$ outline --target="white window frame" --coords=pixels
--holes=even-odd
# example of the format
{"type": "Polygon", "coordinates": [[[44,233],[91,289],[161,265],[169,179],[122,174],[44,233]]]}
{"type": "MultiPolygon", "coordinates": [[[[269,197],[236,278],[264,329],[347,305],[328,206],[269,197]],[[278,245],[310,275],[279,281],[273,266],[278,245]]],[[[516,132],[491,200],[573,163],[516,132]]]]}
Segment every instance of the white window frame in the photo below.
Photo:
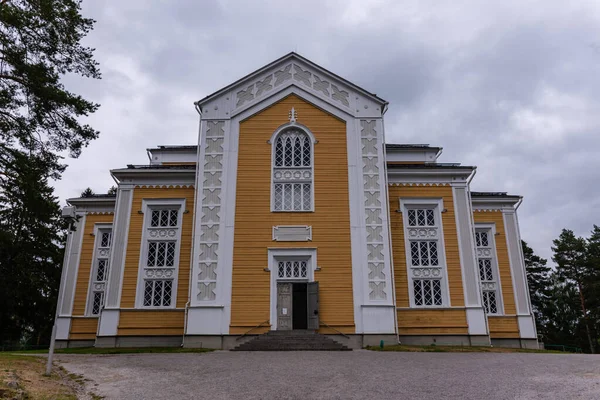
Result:
{"type": "Polygon", "coordinates": [[[271,212],[284,213],[299,213],[314,212],[315,208],[315,170],[314,165],[315,153],[314,155],[316,141],[314,136],[308,128],[300,124],[294,122],[281,126],[274,132],[269,141],[272,147],[271,152],[271,201],[270,208],[271,212]],[[275,169],[294,169],[299,167],[277,167],[275,164],[276,141],[280,135],[290,130],[297,130],[306,134],[309,140],[311,148],[311,154],[310,167],[311,177],[310,181],[311,189],[311,204],[310,209],[304,210],[275,210],[275,183],[309,183],[306,181],[293,182],[291,179],[289,182],[282,182],[282,180],[274,181],[275,169]]]}
{"type": "MultiPolygon", "coordinates": [[[[489,316],[499,316],[504,315],[504,304],[503,300],[501,278],[499,272],[498,257],[495,237],[496,235],[496,227],[495,223],[474,223],[474,233],[484,231],[488,231],[488,246],[491,250],[490,256],[485,256],[480,258],[491,258],[492,272],[494,275],[496,283],[496,303],[497,313],[487,313],[484,307],[484,311],[489,316]]],[[[477,264],[477,275],[482,297],[482,307],[483,305],[483,291],[484,293],[483,284],[480,279],[479,262],[479,251],[476,240],[474,237],[475,251],[477,264]]]]}
{"type": "Polygon", "coordinates": [[[402,214],[404,234],[407,275],[407,280],[410,304],[410,308],[446,308],[451,307],[449,291],[448,274],[445,247],[443,222],[442,224],[443,199],[439,198],[400,198],[400,210],[402,214]],[[432,227],[438,231],[437,239],[438,266],[441,270],[441,277],[442,305],[415,305],[413,280],[426,279],[429,277],[417,277],[413,276],[413,270],[422,267],[412,267],[411,246],[411,241],[432,241],[432,239],[421,238],[413,240],[410,239],[408,232],[410,228],[408,221],[408,211],[411,209],[430,209],[434,210],[434,217],[436,224],[432,227]]]}
{"type": "Polygon", "coordinates": [[[108,281],[109,272],[111,268],[110,261],[110,256],[112,245],[112,231],[113,223],[96,223],[93,230],[94,240],[93,254],[88,286],[87,300],[86,304],[85,315],[91,317],[99,317],[102,311],[106,297],[106,288],[108,281]],[[103,284],[96,281],[98,263],[100,259],[107,261],[107,267],[105,273],[103,284]],[[93,314],[94,293],[103,291],[103,300],[98,314],[93,314]],[[110,231],[111,237],[111,241],[108,247],[100,248],[102,236],[101,234],[105,231],[110,231]],[[106,249],[107,251],[105,256],[99,257],[99,253],[101,249],[106,249]],[[102,285],[103,289],[96,288],[97,285],[102,285]]]}
{"type": "Polygon", "coordinates": [[[183,224],[183,216],[185,212],[186,203],[186,199],[143,199],[142,204],[143,222],[138,271],[138,275],[136,293],[135,308],[142,309],[176,309],[177,301],[178,276],[180,263],[181,239],[183,224]],[[149,232],[154,229],[176,229],[176,234],[174,238],[176,242],[175,249],[173,282],[172,286],[171,305],[167,306],[144,306],[144,298],[145,282],[144,275],[147,264],[148,250],[149,242],[154,240],[150,237],[149,232]],[[157,209],[167,209],[170,208],[179,208],[177,227],[151,227],[152,210],[157,209]]]}

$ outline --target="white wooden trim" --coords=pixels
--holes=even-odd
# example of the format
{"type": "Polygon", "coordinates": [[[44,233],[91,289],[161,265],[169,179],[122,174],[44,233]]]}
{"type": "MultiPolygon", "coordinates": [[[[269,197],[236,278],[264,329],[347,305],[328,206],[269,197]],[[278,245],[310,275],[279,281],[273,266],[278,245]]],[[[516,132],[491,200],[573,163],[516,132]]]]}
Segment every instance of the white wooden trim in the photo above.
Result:
{"type": "Polygon", "coordinates": [[[407,275],[407,286],[409,297],[409,303],[411,308],[423,309],[438,308],[448,308],[452,307],[450,298],[448,272],[445,247],[444,232],[444,228],[442,218],[442,212],[444,208],[443,198],[415,198],[407,197],[399,199],[399,205],[402,215],[407,275]],[[417,306],[414,301],[414,294],[412,282],[413,280],[411,269],[412,261],[411,256],[410,239],[406,233],[409,226],[408,221],[408,210],[414,207],[420,207],[432,208],[439,223],[437,224],[438,232],[437,247],[439,263],[443,272],[441,279],[443,291],[442,294],[442,305],[421,305],[417,306]]]}
{"type": "Polygon", "coordinates": [[[99,316],[103,307],[103,304],[98,315],[92,314],[93,302],[93,295],[94,291],[92,287],[94,281],[93,277],[97,274],[97,263],[98,259],[97,255],[99,240],[99,231],[110,229],[111,233],[111,242],[109,248],[109,256],[107,257],[108,267],[105,273],[104,304],[106,301],[106,292],[108,281],[108,277],[111,269],[110,260],[110,248],[112,248],[112,223],[95,223],[93,232],[95,237],[94,242],[93,253],[89,277],[85,311],[85,315],[91,317],[99,316]]]}
{"type": "Polygon", "coordinates": [[[176,308],[180,257],[181,249],[181,238],[183,226],[183,216],[185,212],[186,203],[186,199],[170,199],[143,199],[142,204],[143,222],[140,249],[140,255],[138,265],[138,276],[137,280],[135,304],[136,308],[151,309],[172,309],[176,308]],[[146,264],[148,245],[150,239],[148,235],[149,221],[151,218],[151,210],[155,207],[172,207],[174,206],[179,207],[177,227],[169,227],[177,229],[175,254],[174,259],[174,273],[172,287],[171,306],[143,306],[144,294],[144,271],[146,264]]]}
{"type": "MultiPolygon", "coordinates": [[[[491,316],[504,316],[505,312],[503,294],[503,290],[499,268],[498,254],[495,237],[497,232],[495,223],[474,223],[475,233],[479,229],[484,229],[490,232],[489,239],[491,243],[491,247],[493,250],[492,265],[494,274],[495,274],[498,287],[496,291],[497,295],[497,304],[498,312],[494,314],[488,314],[491,316]]],[[[484,291],[481,289],[482,295],[484,291]]],[[[477,267],[479,268],[479,266],[477,263],[477,267]]],[[[478,258],[477,259],[478,264],[478,258]]],[[[482,303],[483,306],[483,300],[482,303]]]]}
{"type": "Polygon", "coordinates": [[[77,278],[81,254],[81,250],[85,228],[86,218],[86,214],[78,214],[80,217],[79,221],[75,222],[74,226],[77,230],[69,233],[68,245],[65,256],[66,260],[64,267],[66,270],[64,273],[64,280],[61,287],[61,302],[59,308],[59,317],[67,316],[71,316],[73,308],[75,291],[77,283],[77,278]]]}

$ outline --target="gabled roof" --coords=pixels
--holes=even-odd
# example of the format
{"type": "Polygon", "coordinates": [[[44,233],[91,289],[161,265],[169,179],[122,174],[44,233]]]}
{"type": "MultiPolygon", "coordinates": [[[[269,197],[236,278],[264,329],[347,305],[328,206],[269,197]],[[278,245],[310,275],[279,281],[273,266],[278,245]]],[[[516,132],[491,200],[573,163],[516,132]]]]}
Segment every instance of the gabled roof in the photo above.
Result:
{"type": "MultiPolygon", "coordinates": [[[[265,93],[271,94],[278,90],[287,86],[277,81],[276,75],[274,81],[268,76],[274,73],[285,74],[287,85],[292,84],[304,89],[310,89],[315,95],[325,94],[324,98],[330,99],[332,98],[350,108],[357,105],[353,95],[342,89],[350,89],[357,95],[361,96],[378,105],[381,110],[378,112],[383,113],[388,103],[387,101],[318,65],[294,52],[291,52],[241,78],[221,89],[195,102],[196,106],[208,111],[213,111],[211,107],[205,109],[204,105],[230,93],[237,93],[238,104],[233,103],[231,110],[245,104],[253,99],[262,98],[265,93]],[[338,98],[342,93],[345,99],[338,98]],[[285,68],[278,72],[274,69],[285,68]],[[268,77],[268,81],[262,79],[268,77]],[[257,81],[258,77],[262,80],[257,81]],[[293,79],[289,78],[293,75],[293,79]]],[[[233,101],[232,95],[228,95],[226,100],[233,101]]]]}

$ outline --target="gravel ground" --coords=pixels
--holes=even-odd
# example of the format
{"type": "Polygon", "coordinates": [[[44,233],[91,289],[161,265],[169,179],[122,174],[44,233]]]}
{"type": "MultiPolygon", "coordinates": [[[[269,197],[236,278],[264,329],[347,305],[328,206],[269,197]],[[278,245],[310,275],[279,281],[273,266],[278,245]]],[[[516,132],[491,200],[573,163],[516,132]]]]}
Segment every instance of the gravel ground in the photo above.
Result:
{"type": "Polygon", "coordinates": [[[379,352],[361,350],[350,352],[235,352],[219,351],[201,354],[69,355],[57,356],[61,364],[70,372],[81,374],[91,380],[88,384],[91,390],[109,399],[363,399],[534,399],[600,399],[600,356],[513,353],[505,354],[475,353],[427,353],[379,352]]]}

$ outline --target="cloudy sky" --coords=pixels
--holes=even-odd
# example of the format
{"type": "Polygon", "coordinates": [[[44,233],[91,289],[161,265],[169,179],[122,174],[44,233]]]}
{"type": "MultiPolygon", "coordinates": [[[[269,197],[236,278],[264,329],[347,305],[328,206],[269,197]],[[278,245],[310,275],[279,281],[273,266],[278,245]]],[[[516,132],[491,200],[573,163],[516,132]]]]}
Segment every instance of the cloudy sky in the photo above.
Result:
{"type": "Polygon", "coordinates": [[[68,78],[67,87],[101,104],[100,110],[87,121],[102,133],[76,160],[67,160],[69,167],[56,188],[61,200],[78,195],[87,185],[102,193],[114,184],[107,170],[127,165],[148,163],[145,149],[160,144],[196,144],[199,119],[192,103],[292,50],[391,102],[385,118],[387,142],[424,143],[445,147],[441,160],[478,166],[472,190],[505,191],[526,197],[519,211],[522,235],[542,256],[551,257],[550,244],[564,226],[586,236],[594,223],[600,224],[600,6],[597,1],[516,1],[488,2],[455,0],[451,2],[375,0],[262,1],[204,0],[200,1],[86,0],[83,14],[98,21],[85,42],[95,48],[104,78],[98,81],[68,78]]]}

